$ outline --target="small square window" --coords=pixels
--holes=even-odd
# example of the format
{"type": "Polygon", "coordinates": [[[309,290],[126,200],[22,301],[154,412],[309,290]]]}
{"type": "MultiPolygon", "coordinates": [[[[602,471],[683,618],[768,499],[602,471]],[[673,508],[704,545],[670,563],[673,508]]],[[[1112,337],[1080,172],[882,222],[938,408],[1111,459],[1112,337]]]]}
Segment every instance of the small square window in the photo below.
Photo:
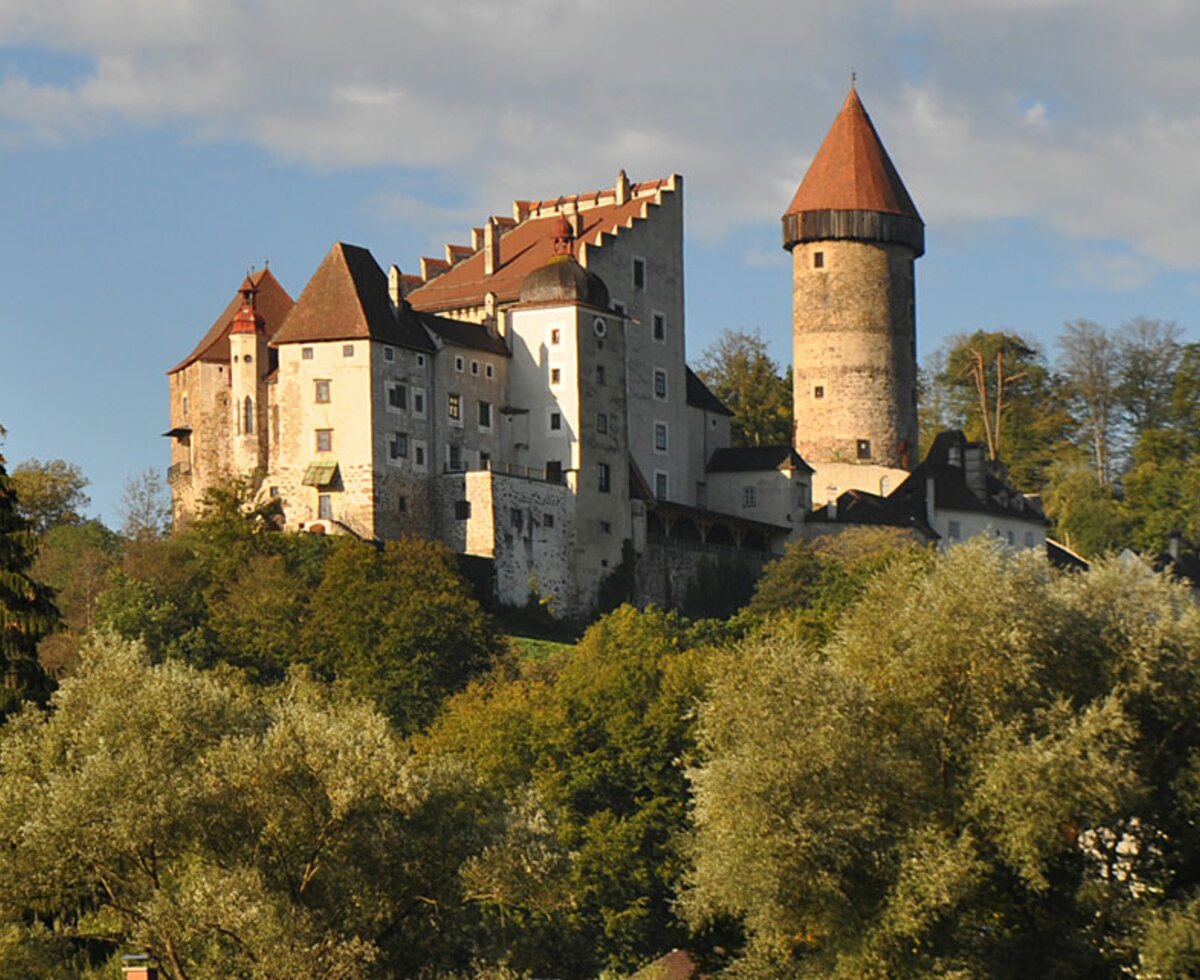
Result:
{"type": "Polygon", "coordinates": [[[549,528],[554,527],[554,515],[550,513],[544,513],[543,516],[542,523],[544,527],[549,528]]]}
{"type": "Polygon", "coordinates": [[[824,268],[825,263],[824,260],[825,259],[823,251],[815,251],[813,254],[813,267],[817,269],[824,268]]]}
{"type": "Polygon", "coordinates": [[[462,403],[461,396],[456,393],[448,393],[448,415],[451,420],[460,421],[462,416],[462,403]]]}
{"type": "Polygon", "coordinates": [[[658,342],[665,342],[666,334],[665,315],[656,311],[653,315],[653,339],[658,342]]]}
{"type": "Polygon", "coordinates": [[[322,379],[320,380],[315,380],[315,402],[319,404],[325,404],[330,402],[330,381],[322,379]]]}
{"type": "Polygon", "coordinates": [[[316,452],[332,452],[332,429],[317,429],[315,435],[316,452]]]}
{"type": "Polygon", "coordinates": [[[458,372],[462,372],[464,368],[464,358],[460,356],[455,356],[455,370],[458,372]]]}
{"type": "Polygon", "coordinates": [[[485,364],[485,376],[489,379],[493,378],[494,374],[494,368],[492,364],[488,363],[489,364],[485,364]]]}
{"type": "Polygon", "coordinates": [[[387,386],[388,408],[401,411],[407,411],[407,385],[392,383],[387,386]]]}
{"type": "Polygon", "coordinates": [[[653,376],[654,397],[660,400],[667,400],[667,372],[659,368],[655,368],[653,376]]]}
{"type": "Polygon", "coordinates": [[[342,354],[344,358],[350,358],[354,356],[355,349],[353,344],[345,344],[342,349],[342,354]]]}
{"type": "Polygon", "coordinates": [[[551,412],[549,416],[549,427],[550,431],[560,431],[562,427],[561,413],[557,412],[551,412]]]}
{"type": "Polygon", "coordinates": [[[600,434],[607,434],[608,430],[608,415],[602,412],[597,414],[596,421],[596,431],[600,434]]]}
{"type": "Polygon", "coordinates": [[[280,488],[277,486],[269,486],[269,496],[273,499],[279,498],[281,495],[280,488]]]}
{"type": "Polygon", "coordinates": [[[611,300],[611,306],[614,312],[623,317],[627,316],[627,307],[625,303],[619,300],[611,300]]]}
{"type": "Polygon", "coordinates": [[[470,518],[471,514],[471,503],[467,500],[459,500],[454,502],[454,516],[456,520],[466,520],[470,518]]]}
{"type": "Polygon", "coordinates": [[[550,380],[551,384],[557,384],[561,382],[561,370],[557,368],[552,368],[550,372],[550,380]]]}
{"type": "Polygon", "coordinates": [[[395,352],[393,348],[384,345],[383,352],[385,362],[394,362],[395,358],[395,352]]]}
{"type": "Polygon", "coordinates": [[[603,520],[599,522],[601,534],[611,535],[612,531],[611,522],[603,520]]]}
{"type": "Polygon", "coordinates": [[[633,260],[632,271],[632,275],[634,289],[641,290],[645,288],[646,278],[646,263],[644,259],[636,256],[633,260]]]}
{"type": "Polygon", "coordinates": [[[409,457],[409,439],[407,433],[394,433],[389,444],[389,454],[391,459],[396,460],[409,457]]]}
{"type": "Polygon", "coordinates": [[[312,360],[314,357],[314,349],[311,347],[303,347],[301,350],[301,355],[303,360],[312,360]]]}
{"type": "Polygon", "coordinates": [[[870,440],[864,439],[859,439],[856,444],[857,458],[860,460],[867,460],[871,459],[871,445],[870,440]]]}
{"type": "Polygon", "coordinates": [[[820,399],[824,398],[825,394],[825,387],[822,385],[814,386],[813,393],[814,399],[820,399]]]}

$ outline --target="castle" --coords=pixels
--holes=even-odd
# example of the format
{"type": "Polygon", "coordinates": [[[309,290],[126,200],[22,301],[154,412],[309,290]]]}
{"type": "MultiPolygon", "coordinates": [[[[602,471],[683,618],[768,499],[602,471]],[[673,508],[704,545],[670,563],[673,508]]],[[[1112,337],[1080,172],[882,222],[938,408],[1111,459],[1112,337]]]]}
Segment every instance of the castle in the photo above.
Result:
{"type": "Polygon", "coordinates": [[[687,366],[685,350],[682,177],[632,183],[622,171],[612,188],[550,200],[514,201],[511,215],[493,216],[440,258],[421,258],[419,276],[384,271],[365,248],[336,243],[294,302],[268,269],[252,273],[191,354],[169,372],[172,457],[169,478],[177,521],[194,513],[206,489],[230,474],[259,475],[263,494],[278,499],[286,529],[384,539],[413,534],[439,538],[459,553],[490,559],[496,598],[521,604],[533,589],[565,616],[584,616],[594,607],[601,582],[635,555],[640,598],[672,605],[705,557],[733,558],[755,569],[795,537],[861,518],[950,539],[967,511],[983,515],[980,528],[1023,545],[1044,520],[979,480],[971,443],[958,445],[959,482],[978,497],[947,500],[925,472],[922,494],[902,493],[916,462],[917,412],[914,262],[924,251],[923,223],[853,87],[783,218],[783,245],[793,254],[794,434],[793,445],[744,448],[730,446],[730,412],[687,366]]]}

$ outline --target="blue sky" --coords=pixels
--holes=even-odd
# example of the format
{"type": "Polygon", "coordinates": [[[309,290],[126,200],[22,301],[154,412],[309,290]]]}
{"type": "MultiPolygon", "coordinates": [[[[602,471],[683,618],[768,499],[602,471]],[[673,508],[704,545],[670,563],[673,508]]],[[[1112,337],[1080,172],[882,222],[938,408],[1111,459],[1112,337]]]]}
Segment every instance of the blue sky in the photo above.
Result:
{"type": "Polygon", "coordinates": [[[918,335],[923,356],[956,331],[1012,327],[1049,348],[1062,321],[1082,317],[1113,325],[1140,315],[1177,321],[1189,339],[1200,339],[1200,236],[1194,229],[1200,206],[1200,63],[1191,48],[1200,31],[1200,8],[1171,0],[1118,3],[1107,0],[844,0],[840,4],[751,0],[735,5],[683,0],[446,0],[442,3],[287,0],[0,0],[0,414],[7,460],[63,458],[79,464],[90,479],[94,513],[115,524],[123,481],[142,470],[167,464],[165,370],[184,356],[230,298],[248,267],[266,262],[295,296],[334,240],[352,241],[409,271],[516,198],[542,198],[609,185],[622,166],[635,180],[682,172],[686,186],[688,346],[694,361],[724,327],[761,330],[781,364],[789,362],[790,276],[777,221],[843,99],[853,67],[861,96],[927,223],[927,255],[918,263],[918,335]]]}

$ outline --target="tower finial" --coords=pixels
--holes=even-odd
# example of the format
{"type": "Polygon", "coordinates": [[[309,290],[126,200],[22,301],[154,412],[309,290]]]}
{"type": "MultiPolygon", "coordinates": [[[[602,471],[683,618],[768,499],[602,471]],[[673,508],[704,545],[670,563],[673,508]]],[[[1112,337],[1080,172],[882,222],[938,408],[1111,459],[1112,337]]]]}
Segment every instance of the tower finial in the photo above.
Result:
{"type": "Polygon", "coordinates": [[[850,86],[852,90],[856,89],[857,72],[852,67],[850,74],[850,86]]]}

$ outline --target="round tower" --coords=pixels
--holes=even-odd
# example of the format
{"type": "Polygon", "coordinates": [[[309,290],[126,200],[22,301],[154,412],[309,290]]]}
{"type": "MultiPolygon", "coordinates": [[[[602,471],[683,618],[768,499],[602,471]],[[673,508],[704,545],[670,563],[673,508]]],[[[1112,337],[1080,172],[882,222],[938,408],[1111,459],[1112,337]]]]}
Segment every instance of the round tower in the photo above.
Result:
{"type": "Polygon", "coordinates": [[[233,320],[229,338],[230,347],[231,425],[231,463],[236,473],[249,474],[266,466],[266,413],[264,380],[268,370],[268,344],[264,319],[256,308],[257,288],[249,275],[241,286],[242,303],[233,320]]]}
{"type": "Polygon", "coordinates": [[[918,439],[914,262],[924,252],[924,225],[853,86],[782,219],[784,247],[793,255],[793,359],[794,447],[810,463],[857,463],[911,470],[918,439]]]}

